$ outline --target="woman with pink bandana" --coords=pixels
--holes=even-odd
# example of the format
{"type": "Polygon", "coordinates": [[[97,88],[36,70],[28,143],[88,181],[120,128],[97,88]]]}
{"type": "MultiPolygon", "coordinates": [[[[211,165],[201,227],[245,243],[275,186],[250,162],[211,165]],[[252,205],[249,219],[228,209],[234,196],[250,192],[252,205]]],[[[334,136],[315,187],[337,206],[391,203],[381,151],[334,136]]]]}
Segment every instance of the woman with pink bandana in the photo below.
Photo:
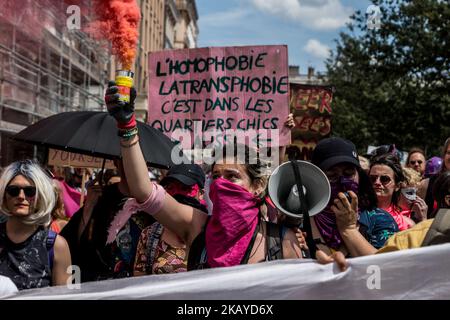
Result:
{"type": "MultiPolygon", "coordinates": [[[[268,222],[264,221],[261,211],[265,189],[267,184],[264,165],[258,160],[255,164],[249,164],[255,159],[250,156],[249,149],[245,148],[245,156],[243,163],[238,163],[235,147],[232,154],[225,154],[212,165],[212,176],[213,180],[210,186],[209,197],[213,205],[212,214],[210,218],[198,209],[179,203],[159,185],[155,183],[151,183],[147,177],[147,167],[140,148],[133,103],[124,103],[118,100],[117,88],[114,83],[110,83],[105,98],[109,113],[117,120],[119,132],[121,138],[121,148],[125,172],[129,185],[131,194],[136,198],[128,201],[133,201],[144,211],[151,215],[165,227],[176,232],[189,249],[199,235],[204,235],[206,254],[206,262],[201,267],[222,267],[256,263],[270,259],[268,247],[268,222]]],[[[302,258],[301,249],[295,233],[291,230],[286,228],[280,228],[280,249],[282,258],[302,258]]],[[[194,268],[200,267],[195,264],[194,268]]]]}

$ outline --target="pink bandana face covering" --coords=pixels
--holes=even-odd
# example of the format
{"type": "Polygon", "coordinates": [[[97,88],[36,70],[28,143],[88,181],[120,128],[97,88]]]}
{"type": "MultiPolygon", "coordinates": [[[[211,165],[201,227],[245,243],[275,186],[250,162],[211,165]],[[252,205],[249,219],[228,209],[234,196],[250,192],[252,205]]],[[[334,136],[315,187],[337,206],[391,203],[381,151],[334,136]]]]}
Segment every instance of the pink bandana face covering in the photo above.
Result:
{"type": "Polygon", "coordinates": [[[259,199],[242,187],[223,178],[217,178],[212,182],[210,187],[209,196],[213,204],[213,210],[212,215],[206,229],[206,240],[207,260],[210,267],[222,267],[239,265],[243,258],[258,224],[258,219],[259,207],[261,200],[259,199]]]}

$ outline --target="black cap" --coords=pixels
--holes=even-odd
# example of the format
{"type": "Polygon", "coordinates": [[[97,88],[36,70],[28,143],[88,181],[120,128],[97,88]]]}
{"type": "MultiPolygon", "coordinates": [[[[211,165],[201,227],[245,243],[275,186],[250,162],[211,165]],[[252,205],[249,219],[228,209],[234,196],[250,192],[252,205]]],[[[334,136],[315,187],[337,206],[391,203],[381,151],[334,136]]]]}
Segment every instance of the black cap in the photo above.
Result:
{"type": "Polygon", "coordinates": [[[312,163],[316,165],[321,169],[325,171],[337,164],[342,163],[349,163],[353,164],[358,167],[360,167],[358,156],[355,145],[350,141],[341,138],[335,137],[322,139],[317,145],[313,152],[312,157],[312,163]]]}
{"type": "Polygon", "coordinates": [[[205,188],[204,187],[205,179],[205,175],[202,169],[199,165],[195,164],[182,164],[178,165],[175,165],[169,169],[166,176],[163,179],[160,184],[163,185],[168,182],[168,179],[173,179],[177,180],[185,185],[190,186],[195,185],[193,184],[198,184],[201,189],[205,188]]]}

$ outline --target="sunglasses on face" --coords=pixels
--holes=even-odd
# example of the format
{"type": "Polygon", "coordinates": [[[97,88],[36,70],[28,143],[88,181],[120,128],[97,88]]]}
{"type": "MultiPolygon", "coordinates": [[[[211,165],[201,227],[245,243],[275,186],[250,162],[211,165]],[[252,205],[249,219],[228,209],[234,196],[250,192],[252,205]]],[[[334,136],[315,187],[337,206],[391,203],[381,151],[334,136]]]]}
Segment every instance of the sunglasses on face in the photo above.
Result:
{"type": "Polygon", "coordinates": [[[20,187],[21,186],[9,185],[11,186],[7,186],[5,190],[8,195],[12,197],[16,197],[19,196],[21,190],[23,190],[26,197],[34,197],[36,194],[36,187],[32,186],[20,187]]]}
{"type": "Polygon", "coordinates": [[[326,172],[326,175],[330,182],[338,182],[340,178],[340,177],[353,178],[355,175],[357,171],[356,168],[352,167],[351,167],[340,170],[331,170],[326,172]]]}
{"type": "Polygon", "coordinates": [[[390,183],[392,180],[389,176],[385,175],[380,175],[382,176],[376,175],[370,175],[370,179],[373,185],[378,179],[379,178],[382,185],[384,185],[384,186],[390,183]]]}
{"type": "Polygon", "coordinates": [[[411,160],[410,163],[411,165],[415,165],[417,162],[419,165],[423,163],[423,161],[421,160],[411,160]]]}

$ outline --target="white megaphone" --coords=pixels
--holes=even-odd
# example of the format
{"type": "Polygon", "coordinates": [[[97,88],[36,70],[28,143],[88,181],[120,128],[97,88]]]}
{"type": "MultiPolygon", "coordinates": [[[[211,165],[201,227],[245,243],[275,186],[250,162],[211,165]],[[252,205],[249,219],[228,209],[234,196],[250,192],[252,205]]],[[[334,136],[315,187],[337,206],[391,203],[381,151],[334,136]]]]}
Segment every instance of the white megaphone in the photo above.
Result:
{"type": "Polygon", "coordinates": [[[318,167],[308,162],[297,160],[293,162],[298,168],[301,177],[303,190],[305,197],[307,203],[301,203],[295,177],[293,166],[291,162],[284,163],[276,168],[270,176],[268,186],[268,192],[271,199],[274,204],[280,211],[288,216],[299,219],[303,219],[301,212],[301,206],[306,206],[310,216],[313,216],[321,212],[327,205],[330,199],[331,191],[329,181],[324,172],[318,167]]]}

